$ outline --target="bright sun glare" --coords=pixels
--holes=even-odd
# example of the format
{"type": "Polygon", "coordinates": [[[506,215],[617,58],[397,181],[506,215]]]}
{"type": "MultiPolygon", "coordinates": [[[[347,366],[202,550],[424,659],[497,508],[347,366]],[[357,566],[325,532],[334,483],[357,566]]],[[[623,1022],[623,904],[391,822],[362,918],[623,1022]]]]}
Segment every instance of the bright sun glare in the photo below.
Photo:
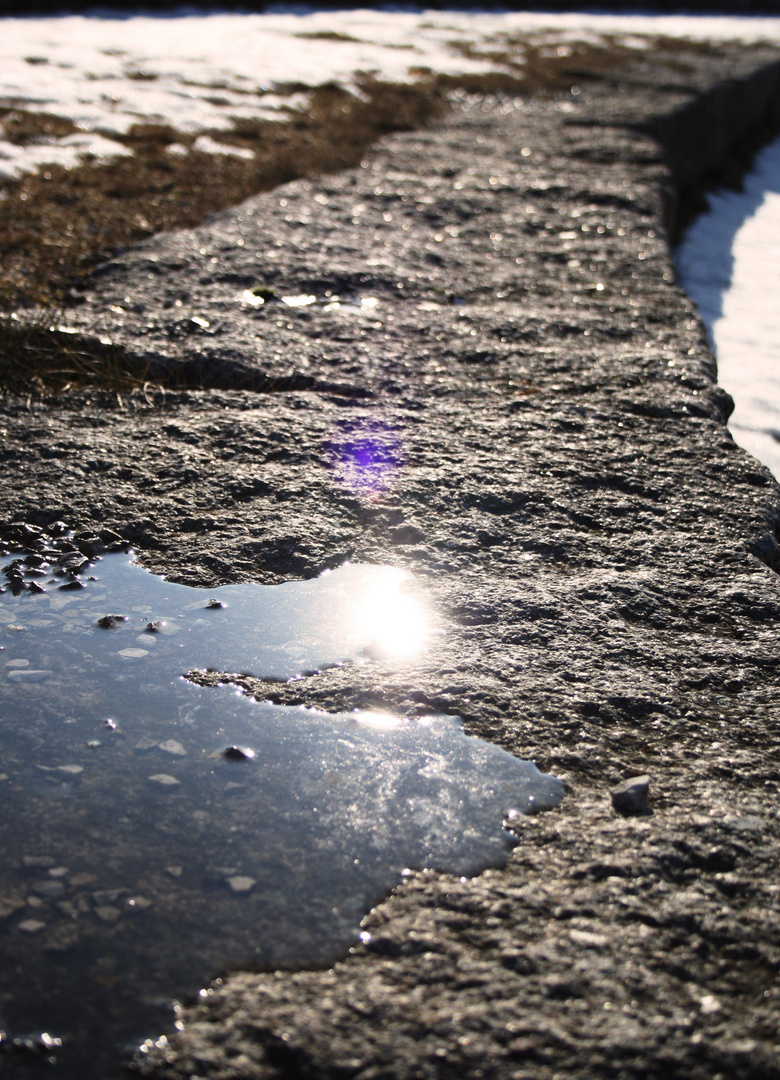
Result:
{"type": "Polygon", "coordinates": [[[393,657],[411,657],[422,651],[431,633],[429,617],[420,602],[408,593],[409,578],[399,576],[372,586],[367,593],[357,612],[357,632],[360,639],[366,642],[364,654],[372,659],[383,659],[393,657]]]}

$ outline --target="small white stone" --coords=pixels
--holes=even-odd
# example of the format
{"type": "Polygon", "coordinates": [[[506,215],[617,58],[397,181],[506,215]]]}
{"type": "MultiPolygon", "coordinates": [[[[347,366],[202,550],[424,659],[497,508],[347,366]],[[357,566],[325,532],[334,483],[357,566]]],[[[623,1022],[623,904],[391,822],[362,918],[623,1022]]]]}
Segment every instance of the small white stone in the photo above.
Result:
{"type": "Polygon", "coordinates": [[[700,1011],[706,1015],[710,1015],[720,1011],[722,1007],[720,1002],[713,994],[706,994],[700,1000],[700,1011]]]}
{"type": "Polygon", "coordinates": [[[154,774],[149,777],[149,780],[162,785],[169,786],[179,785],[180,781],[174,777],[168,774],[154,774]]]}
{"type": "Polygon", "coordinates": [[[57,767],[58,771],[59,771],[76,776],[84,771],[84,767],[76,764],[68,764],[57,767]]]}
{"type": "Polygon", "coordinates": [[[148,650],[140,648],[126,648],[118,651],[118,654],[124,658],[128,659],[141,658],[148,655],[148,650]]]}
{"type": "Polygon", "coordinates": [[[158,744],[159,749],[176,756],[185,756],[187,752],[181,743],[173,739],[169,739],[158,744]]]}
{"type": "Polygon", "coordinates": [[[167,866],[165,869],[168,874],[175,878],[181,877],[183,870],[183,866],[167,866]]]}
{"type": "Polygon", "coordinates": [[[45,928],[46,924],[38,920],[32,919],[26,919],[18,924],[18,928],[25,933],[34,934],[45,928]]]}
{"type": "Polygon", "coordinates": [[[237,875],[228,878],[227,880],[233,892],[241,893],[250,891],[256,883],[255,879],[247,876],[237,875]]]}
{"type": "Polygon", "coordinates": [[[46,669],[27,669],[15,669],[7,671],[7,679],[14,682],[34,683],[44,681],[53,676],[53,671],[46,669]]]}
{"type": "Polygon", "coordinates": [[[611,799],[615,809],[624,813],[648,813],[648,808],[647,800],[650,782],[650,778],[647,774],[628,778],[610,790],[611,799]]]}

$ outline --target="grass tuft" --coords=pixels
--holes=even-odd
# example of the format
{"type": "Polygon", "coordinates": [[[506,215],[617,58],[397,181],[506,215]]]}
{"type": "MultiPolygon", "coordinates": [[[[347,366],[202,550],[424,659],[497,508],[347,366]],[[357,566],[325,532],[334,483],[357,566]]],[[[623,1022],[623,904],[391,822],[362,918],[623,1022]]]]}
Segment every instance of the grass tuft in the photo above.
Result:
{"type": "Polygon", "coordinates": [[[116,392],[143,389],[151,385],[146,371],[133,368],[120,348],[93,340],[85,340],[51,326],[50,319],[27,323],[7,317],[0,318],[0,388],[13,394],[34,394],[61,393],[73,388],[88,386],[116,392]]]}

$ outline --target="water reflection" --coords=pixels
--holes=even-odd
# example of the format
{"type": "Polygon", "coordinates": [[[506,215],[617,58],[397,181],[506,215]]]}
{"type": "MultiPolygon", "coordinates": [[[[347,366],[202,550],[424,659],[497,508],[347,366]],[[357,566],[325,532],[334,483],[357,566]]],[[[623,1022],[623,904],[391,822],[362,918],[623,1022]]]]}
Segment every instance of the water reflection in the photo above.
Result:
{"type": "Polygon", "coordinates": [[[367,587],[364,598],[357,611],[356,624],[359,638],[366,641],[364,654],[374,659],[411,657],[422,651],[431,634],[430,618],[419,600],[404,589],[405,580],[388,576],[367,587]]]}
{"type": "Polygon", "coordinates": [[[401,572],[379,567],[344,567],[313,581],[270,587],[246,585],[199,591],[150,575],[121,553],[55,578],[37,555],[10,577],[11,586],[0,597],[0,804],[4,825],[0,871],[0,951],[4,974],[0,1026],[12,1037],[36,1031],[64,1041],[32,1059],[10,1053],[3,1064],[10,1075],[27,1076],[54,1053],[60,1077],[96,1080],[116,1072],[117,1043],[141,1038],[165,1025],[165,1001],[192,991],[230,965],[297,966],[327,963],[355,940],[363,913],[398,882],[405,867],[430,867],[467,875],[506,861],[512,842],[500,825],[505,814],[557,805],[562,784],[489,744],[465,736],[454,717],[410,719],[374,713],[334,715],[256,703],[229,688],[203,690],[180,677],[191,666],[287,677],[352,658],[360,663],[368,646],[381,641],[388,653],[429,633],[420,602],[404,590],[401,572]]]}

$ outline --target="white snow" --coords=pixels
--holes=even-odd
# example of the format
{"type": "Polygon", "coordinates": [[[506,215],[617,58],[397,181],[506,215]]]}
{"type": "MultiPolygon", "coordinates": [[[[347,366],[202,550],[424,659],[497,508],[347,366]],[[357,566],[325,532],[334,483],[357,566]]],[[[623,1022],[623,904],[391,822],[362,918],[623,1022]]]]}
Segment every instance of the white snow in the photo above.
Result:
{"type": "Polygon", "coordinates": [[[719,383],[734,396],[736,408],[728,424],[736,441],[769,467],[780,480],[780,139],[760,152],[741,192],[724,191],[710,197],[710,212],[697,219],[688,231],[676,255],[680,282],[695,302],[708,330],[717,357],[719,383]]]}
{"type": "Polygon", "coordinates": [[[536,40],[589,39],[616,32],[632,47],[644,48],[643,34],[683,35],[701,39],[780,40],[780,18],[564,14],[373,10],[297,12],[282,9],[259,14],[78,15],[0,19],[0,106],[18,106],[70,118],[89,138],[78,144],[55,139],[26,146],[0,144],[0,177],[18,175],[52,161],[73,166],[86,151],[100,157],[124,151],[111,135],[126,133],[133,124],[145,121],[169,124],[181,132],[195,135],[229,129],[235,118],[282,118],[285,108],[305,104],[305,94],[290,95],[295,84],[311,87],[332,80],[350,87],[359,73],[371,73],[388,80],[414,79],[416,69],[452,72],[482,72],[496,67],[493,62],[461,56],[457,43],[500,44],[507,36],[534,33],[536,40]]]}

